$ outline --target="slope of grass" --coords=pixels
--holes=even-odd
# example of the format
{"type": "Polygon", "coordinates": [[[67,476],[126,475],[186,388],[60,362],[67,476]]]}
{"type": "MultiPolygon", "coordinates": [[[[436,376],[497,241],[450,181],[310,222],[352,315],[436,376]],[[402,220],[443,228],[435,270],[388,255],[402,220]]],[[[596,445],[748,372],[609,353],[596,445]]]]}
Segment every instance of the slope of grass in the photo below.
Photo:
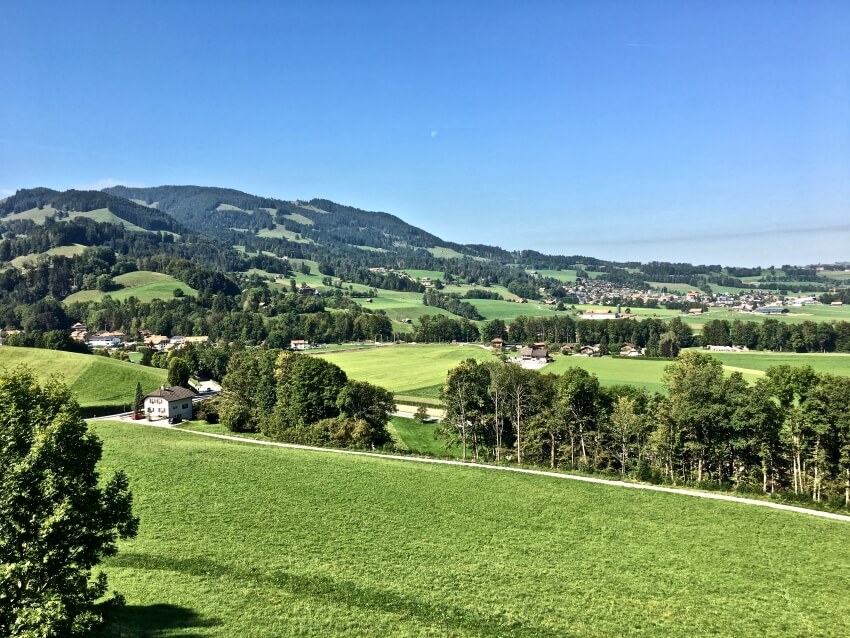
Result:
{"type": "Polygon", "coordinates": [[[339,366],[353,379],[364,380],[403,394],[409,391],[433,386],[444,383],[448,371],[462,361],[468,358],[483,360],[492,359],[492,354],[487,350],[474,346],[442,345],[398,345],[366,350],[321,354],[317,355],[339,366]]]}
{"type": "Polygon", "coordinates": [[[537,638],[637,635],[646,636],[846,636],[850,630],[850,553],[845,551],[850,534],[848,524],[744,505],[523,475],[239,444],[138,425],[99,423],[94,428],[104,441],[103,474],[122,468],[128,473],[141,523],[138,537],[105,562],[111,585],[128,598],[111,635],[197,636],[507,636],[537,638]]]}
{"type": "Polygon", "coordinates": [[[179,288],[187,297],[196,295],[197,291],[171,276],[166,274],[148,271],[138,271],[118,276],[114,278],[115,283],[123,287],[106,293],[95,290],[87,290],[76,292],[65,299],[66,303],[100,300],[107,295],[116,300],[122,301],[132,296],[136,297],[142,302],[148,302],[154,299],[171,299],[174,295],[174,290],[179,288]]]}
{"type": "Polygon", "coordinates": [[[757,352],[752,351],[744,353],[728,353],[712,352],[711,355],[719,360],[727,367],[749,370],[755,373],[766,371],[769,367],[778,365],[805,366],[811,366],[816,372],[850,376],[850,354],[830,353],[826,354],[757,352]]]}
{"type": "Polygon", "coordinates": [[[136,382],[141,382],[144,392],[150,392],[166,382],[167,374],[165,370],[145,367],[96,355],[89,355],[49,350],[2,346],[0,350],[0,368],[10,368],[22,364],[29,366],[40,380],[45,380],[54,374],[59,376],[76,395],[81,405],[87,408],[104,408],[101,413],[126,409],[133,400],[136,382]]]}
{"type": "Polygon", "coordinates": [[[55,255],[69,257],[81,254],[87,247],[80,244],[74,244],[70,245],[53,247],[42,253],[34,253],[17,257],[11,260],[10,264],[16,268],[21,268],[25,267],[30,263],[36,261],[39,256],[44,255],[51,256],[55,255]]]}
{"type": "Polygon", "coordinates": [[[435,433],[439,426],[439,423],[419,423],[413,419],[402,417],[393,417],[388,425],[388,429],[394,440],[411,452],[418,455],[441,457],[459,458],[462,452],[456,447],[446,449],[445,439],[440,440],[435,437],[435,433]]]}

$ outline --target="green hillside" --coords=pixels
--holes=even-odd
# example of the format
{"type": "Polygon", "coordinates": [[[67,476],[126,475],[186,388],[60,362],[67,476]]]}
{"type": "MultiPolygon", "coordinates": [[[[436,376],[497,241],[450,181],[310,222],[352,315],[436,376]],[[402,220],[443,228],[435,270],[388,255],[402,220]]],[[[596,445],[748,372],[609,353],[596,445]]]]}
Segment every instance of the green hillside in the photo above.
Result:
{"type": "Polygon", "coordinates": [[[196,295],[197,291],[167,274],[148,271],[137,271],[117,276],[112,280],[122,288],[104,293],[97,290],[87,290],[76,292],[65,299],[66,303],[82,302],[99,300],[108,295],[116,300],[122,301],[132,296],[136,297],[142,302],[148,302],[154,299],[169,299],[173,297],[175,289],[180,289],[184,295],[196,295]]]}
{"type": "Polygon", "coordinates": [[[94,428],[104,441],[103,473],[126,469],[141,522],[139,535],[105,563],[111,586],[128,597],[111,634],[125,636],[445,636],[585,637],[594,636],[846,636],[850,630],[850,600],[846,595],[850,565],[850,524],[746,505],[510,473],[247,445],[130,424],[99,423],[94,428]]]}
{"type": "Polygon", "coordinates": [[[124,410],[132,402],[136,383],[140,381],[145,392],[151,391],[166,382],[167,374],[165,370],[145,367],[100,356],[39,349],[19,348],[4,346],[0,348],[0,368],[9,368],[23,364],[28,365],[42,382],[52,375],[58,375],[72,390],[83,407],[94,409],[101,413],[124,410]]]}

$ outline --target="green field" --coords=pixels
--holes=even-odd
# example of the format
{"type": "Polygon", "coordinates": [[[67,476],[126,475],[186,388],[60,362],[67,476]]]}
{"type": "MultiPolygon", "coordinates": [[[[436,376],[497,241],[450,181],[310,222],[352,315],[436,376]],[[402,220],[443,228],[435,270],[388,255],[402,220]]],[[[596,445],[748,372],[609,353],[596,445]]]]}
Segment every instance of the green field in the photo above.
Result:
{"type": "Polygon", "coordinates": [[[808,353],[802,354],[792,353],[755,352],[750,351],[743,353],[730,353],[712,352],[711,355],[719,360],[729,369],[747,370],[754,376],[772,366],[782,365],[801,366],[807,365],[812,367],[816,372],[850,376],[850,354],[831,353],[827,354],[808,353]]]}
{"type": "Polygon", "coordinates": [[[460,458],[461,451],[457,446],[446,449],[445,439],[440,440],[435,437],[435,433],[440,424],[435,423],[419,423],[412,419],[401,417],[393,417],[388,425],[388,429],[394,440],[408,451],[418,455],[442,457],[460,458]]]}
{"type": "Polygon", "coordinates": [[[111,586],[128,598],[111,635],[175,637],[376,636],[507,636],[534,638],[609,636],[847,636],[849,631],[850,524],[759,507],[518,474],[240,444],[138,425],[99,423],[94,428],[104,441],[103,474],[122,468],[128,473],[140,526],[138,538],[122,543],[119,555],[104,562],[111,586]]]}
{"type": "Polygon", "coordinates": [[[10,368],[22,364],[29,366],[40,380],[45,381],[51,374],[57,374],[73,391],[82,406],[91,408],[102,407],[123,411],[132,403],[136,382],[141,382],[144,391],[149,392],[166,382],[167,372],[161,369],[145,367],[100,356],[71,353],[61,351],[3,346],[0,350],[0,368],[10,368]]]}
{"type": "Polygon", "coordinates": [[[107,295],[118,301],[123,301],[132,296],[136,297],[142,302],[149,302],[155,299],[170,299],[174,297],[173,291],[179,287],[186,296],[195,296],[198,292],[186,284],[167,274],[148,271],[136,271],[115,277],[114,282],[124,287],[106,293],[96,290],[87,290],[76,292],[65,299],[65,303],[96,301],[100,300],[107,295]]]}
{"type": "MultiPolygon", "coordinates": [[[[115,215],[109,209],[104,208],[83,212],[69,212],[68,219],[71,220],[81,217],[89,218],[97,222],[118,224],[122,225],[129,230],[141,232],[149,232],[144,229],[115,215]]],[[[38,224],[43,224],[46,218],[56,214],[57,210],[50,206],[46,206],[41,209],[32,209],[18,213],[10,214],[3,219],[7,220],[24,219],[29,219],[38,224]]]]}
{"type": "Polygon", "coordinates": [[[430,345],[408,344],[409,345],[386,346],[369,350],[330,353],[317,355],[339,366],[353,379],[364,380],[403,395],[409,391],[443,384],[448,371],[462,361],[471,358],[484,361],[494,358],[488,350],[472,345],[430,345]]]}
{"type": "Polygon", "coordinates": [[[42,255],[53,256],[53,255],[69,257],[80,254],[88,247],[78,244],[71,244],[73,245],[59,246],[49,249],[43,253],[36,253],[20,256],[13,259],[10,263],[15,268],[22,268],[31,262],[35,262],[38,257],[42,255]]]}

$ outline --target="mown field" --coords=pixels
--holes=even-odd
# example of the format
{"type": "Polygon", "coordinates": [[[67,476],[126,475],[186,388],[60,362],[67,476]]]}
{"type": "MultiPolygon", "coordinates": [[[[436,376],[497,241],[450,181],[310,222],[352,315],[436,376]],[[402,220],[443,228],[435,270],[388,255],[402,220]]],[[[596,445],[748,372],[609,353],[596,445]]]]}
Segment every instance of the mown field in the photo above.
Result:
{"type": "Polygon", "coordinates": [[[100,300],[107,295],[118,301],[122,301],[132,296],[136,297],[142,302],[149,302],[155,299],[170,299],[174,297],[174,290],[179,289],[187,296],[193,296],[198,293],[193,288],[169,275],[150,271],[138,271],[116,276],[113,281],[122,287],[116,290],[105,292],[94,290],[85,290],[74,293],[65,299],[65,303],[83,302],[100,300]]]}
{"type": "Polygon", "coordinates": [[[52,375],[58,375],[73,391],[81,405],[88,408],[111,407],[122,410],[127,409],[133,400],[136,383],[141,382],[144,391],[149,392],[166,382],[167,374],[165,370],[140,366],[99,356],[49,350],[1,346],[0,351],[0,368],[10,368],[23,364],[29,366],[40,380],[45,381],[52,375]]]}
{"type": "Polygon", "coordinates": [[[411,345],[386,346],[364,350],[323,353],[317,355],[339,366],[353,379],[365,380],[388,389],[400,395],[407,395],[412,391],[439,386],[444,383],[448,371],[462,361],[471,358],[482,361],[490,360],[494,357],[489,350],[473,345],[411,345]]]}
{"type": "Polygon", "coordinates": [[[141,523],[137,539],[121,543],[120,554],[104,562],[111,586],[126,595],[127,604],[111,627],[111,636],[207,637],[338,636],[513,636],[517,637],[664,636],[847,636],[849,631],[850,524],[750,506],[516,474],[247,445],[132,424],[97,423],[94,430],[104,439],[103,473],[122,468],[128,473],[141,523]]]}
{"type": "Polygon", "coordinates": [[[17,257],[11,260],[10,264],[17,269],[26,268],[28,264],[35,262],[41,255],[51,256],[55,255],[69,257],[80,254],[87,248],[79,244],[71,244],[73,245],[59,246],[49,249],[42,253],[34,253],[17,257]]]}
{"type": "MultiPolygon", "coordinates": [[[[463,360],[471,358],[481,361],[491,360],[493,356],[490,351],[474,345],[424,344],[410,344],[317,354],[343,368],[351,378],[368,381],[387,388],[401,397],[436,398],[449,370],[463,360]]],[[[569,367],[582,367],[597,375],[602,386],[628,384],[646,388],[649,392],[664,391],[662,376],[669,361],[629,358],[563,356],[555,353],[555,361],[541,369],[545,373],[563,374],[569,367]]],[[[723,363],[728,373],[739,370],[747,381],[754,382],[770,366],[784,364],[795,366],[811,365],[816,371],[850,376],[850,354],[807,354],[760,352],[744,353],[710,353],[723,363]]]]}

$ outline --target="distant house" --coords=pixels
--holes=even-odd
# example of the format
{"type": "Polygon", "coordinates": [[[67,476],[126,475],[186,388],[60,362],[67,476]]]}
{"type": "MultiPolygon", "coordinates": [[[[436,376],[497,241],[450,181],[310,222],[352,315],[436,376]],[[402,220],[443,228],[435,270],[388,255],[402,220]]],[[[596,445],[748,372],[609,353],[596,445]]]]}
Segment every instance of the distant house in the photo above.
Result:
{"type": "Polygon", "coordinates": [[[317,290],[303,282],[302,282],[301,286],[297,289],[298,294],[307,295],[313,295],[317,294],[317,290]]]}
{"type": "Polygon", "coordinates": [[[87,343],[88,346],[92,348],[109,348],[118,346],[123,342],[125,334],[118,332],[101,332],[89,336],[87,343]]]}
{"type": "Polygon", "coordinates": [[[310,342],[307,340],[291,340],[290,347],[293,350],[306,350],[310,348],[310,342]]]}
{"type": "Polygon", "coordinates": [[[423,277],[419,279],[419,283],[425,287],[428,288],[435,286],[431,278],[429,277],[423,277]]]}
{"type": "Polygon", "coordinates": [[[834,301],[830,303],[830,306],[843,306],[843,302],[841,301],[834,301]]]}
{"type": "Polygon", "coordinates": [[[78,322],[73,325],[71,329],[70,337],[75,341],[82,343],[88,341],[89,335],[86,325],[78,322]]]}
{"type": "Polygon", "coordinates": [[[753,313],[772,315],[782,314],[786,314],[789,312],[787,308],[776,306],[766,306],[755,309],[753,313]]]}
{"type": "Polygon", "coordinates": [[[642,356],[642,350],[630,343],[624,343],[620,349],[620,356],[635,357],[642,356]]]}
{"type": "Polygon", "coordinates": [[[495,349],[503,349],[505,344],[504,340],[500,338],[496,338],[491,341],[491,347],[495,349]]]}
{"type": "Polygon", "coordinates": [[[598,346],[585,345],[580,348],[576,354],[580,356],[600,356],[598,346]]]}
{"type": "Polygon", "coordinates": [[[166,336],[162,335],[150,335],[144,339],[144,344],[149,347],[153,348],[160,351],[164,350],[170,343],[170,338],[166,336]]]}
{"type": "Polygon", "coordinates": [[[610,309],[604,310],[594,310],[590,309],[578,314],[580,319],[591,320],[608,320],[621,318],[619,313],[617,313],[610,309]]]}
{"type": "Polygon", "coordinates": [[[147,395],[144,401],[144,412],[150,420],[168,419],[178,417],[185,420],[193,418],[192,398],[196,396],[192,390],[178,386],[169,387],[161,386],[159,389],[147,395]]]}
{"type": "Polygon", "coordinates": [[[531,346],[523,347],[521,350],[521,360],[528,361],[534,360],[539,361],[549,361],[549,352],[545,344],[536,343],[531,346]]]}
{"type": "Polygon", "coordinates": [[[204,345],[210,343],[210,339],[209,336],[188,336],[183,338],[181,346],[185,347],[191,345],[204,345]]]}
{"type": "Polygon", "coordinates": [[[564,343],[561,348],[562,353],[565,354],[572,354],[575,350],[576,343],[564,343]]]}
{"type": "Polygon", "coordinates": [[[694,315],[703,314],[703,310],[701,306],[696,308],[690,308],[688,311],[689,314],[694,315]]]}

